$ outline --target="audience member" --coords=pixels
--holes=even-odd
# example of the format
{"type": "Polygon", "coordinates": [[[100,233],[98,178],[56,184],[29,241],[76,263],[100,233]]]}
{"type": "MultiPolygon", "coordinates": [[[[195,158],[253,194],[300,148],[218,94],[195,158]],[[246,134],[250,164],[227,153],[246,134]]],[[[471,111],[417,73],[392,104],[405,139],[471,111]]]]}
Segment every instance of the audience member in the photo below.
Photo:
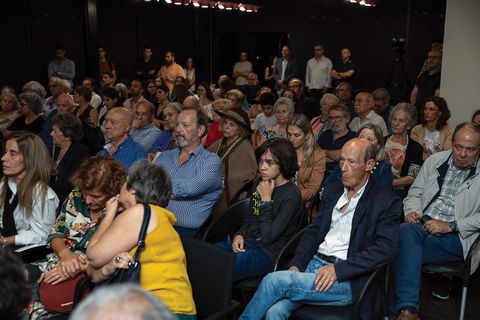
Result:
{"type": "Polygon", "coordinates": [[[193,96],[189,96],[184,99],[182,105],[183,108],[188,108],[197,110],[201,110],[203,113],[203,109],[202,109],[198,98],[192,95],[193,96]]]}
{"type": "MultiPolygon", "coordinates": [[[[397,302],[393,309],[399,311],[399,320],[419,319],[417,314],[419,306],[420,277],[422,270],[422,264],[433,263],[445,263],[457,261],[463,261],[477,236],[480,227],[478,216],[480,209],[477,190],[480,188],[479,163],[480,130],[478,126],[467,123],[462,123],[456,127],[453,136],[453,149],[434,154],[425,161],[410,189],[403,205],[405,217],[405,223],[400,226],[399,241],[399,252],[394,265],[395,286],[397,302]]],[[[472,260],[471,273],[475,272],[479,263],[479,251],[474,251],[472,260]]],[[[442,298],[449,298],[448,294],[442,298]]]]}
{"type": "Polygon", "coordinates": [[[311,120],[311,128],[316,140],[318,140],[318,137],[324,132],[330,128],[328,119],[330,108],[338,104],[340,99],[334,95],[329,93],[325,93],[320,100],[320,115],[316,117],[311,120]]]}
{"type": "Polygon", "coordinates": [[[3,177],[0,182],[0,221],[2,246],[20,246],[45,244],[48,233],[55,220],[56,211],[59,201],[53,190],[48,186],[52,169],[51,159],[45,146],[39,137],[29,132],[13,132],[5,138],[4,153],[2,157],[3,177]]]}
{"type": "Polygon", "coordinates": [[[129,88],[123,83],[121,82],[116,84],[115,83],[114,87],[117,91],[119,94],[122,105],[129,97],[129,88]]]}
{"type": "Polygon", "coordinates": [[[154,143],[161,135],[162,131],[156,127],[153,123],[155,108],[153,104],[148,101],[143,101],[138,104],[135,112],[133,124],[133,128],[131,129],[130,134],[134,142],[135,142],[147,152],[149,151],[154,143]]]}
{"type": "MultiPolygon", "coordinates": [[[[27,265],[31,280],[35,285],[32,304],[29,306],[30,318],[35,319],[44,319],[49,315],[40,300],[39,293],[40,280],[48,284],[57,285],[65,281],[85,274],[89,263],[86,253],[87,246],[101,221],[107,216],[105,207],[108,199],[118,194],[125,179],[125,174],[121,165],[115,160],[108,158],[91,157],[83,161],[71,180],[75,187],[68,195],[67,199],[61,206],[57,219],[48,236],[48,245],[53,251],[43,259],[27,265]]],[[[66,295],[63,288],[59,286],[57,295],[66,295]]],[[[65,297],[66,302],[70,302],[66,296],[65,297]]]]}
{"type": "Polygon", "coordinates": [[[235,195],[241,188],[255,178],[257,171],[257,165],[255,157],[255,152],[248,137],[252,130],[249,122],[248,115],[241,108],[235,108],[225,112],[218,110],[217,113],[222,117],[222,121],[221,125],[223,133],[223,137],[212,144],[208,150],[217,154],[220,158],[222,162],[222,170],[223,192],[215,207],[213,219],[217,218],[221,212],[229,206],[235,195]]]}
{"type": "Polygon", "coordinates": [[[10,93],[5,93],[0,96],[0,129],[7,129],[11,124],[18,116],[19,106],[19,102],[16,96],[10,93]]]}
{"type": "Polygon", "coordinates": [[[134,76],[139,78],[143,80],[143,81],[154,78],[157,73],[159,68],[157,61],[153,55],[153,50],[151,46],[145,45],[143,49],[143,53],[142,58],[138,59],[135,64],[134,69],[134,76]]]}
{"type": "Polygon", "coordinates": [[[311,119],[318,114],[318,110],[315,106],[315,100],[305,95],[304,85],[302,81],[296,78],[292,78],[289,83],[289,89],[294,92],[295,113],[301,113],[305,115],[310,119],[311,119]]]}
{"type": "Polygon", "coordinates": [[[93,78],[89,77],[85,77],[82,82],[82,85],[91,91],[92,97],[90,101],[89,102],[90,105],[96,109],[98,109],[101,104],[102,104],[102,100],[101,96],[96,93],[95,90],[95,81],[93,78]]]}
{"type": "Polygon", "coordinates": [[[212,120],[212,112],[211,105],[214,100],[215,100],[213,96],[209,86],[207,82],[203,82],[198,85],[197,90],[198,97],[200,102],[200,104],[207,112],[210,120],[211,118],[212,120]]]}
{"type": "Polygon", "coordinates": [[[194,93],[196,89],[196,73],[193,61],[193,58],[189,57],[186,62],[186,66],[184,69],[185,76],[189,86],[189,90],[194,93]]]}
{"type": "Polygon", "coordinates": [[[243,51],[240,54],[240,60],[234,64],[233,68],[232,77],[235,81],[235,85],[239,87],[242,87],[247,84],[247,78],[249,73],[252,72],[252,63],[248,61],[248,56],[247,52],[243,51]]]}
{"type": "Polygon", "coordinates": [[[194,95],[188,90],[188,86],[182,82],[183,83],[178,83],[174,85],[172,90],[170,94],[170,100],[174,102],[178,102],[182,104],[186,98],[194,95]]]}
{"type": "Polygon", "coordinates": [[[249,105],[255,104],[257,95],[261,87],[259,83],[258,76],[257,74],[253,72],[249,72],[247,78],[247,84],[243,86],[242,91],[246,98],[249,105]]]}
{"type": "Polygon", "coordinates": [[[167,51],[165,54],[165,65],[161,67],[159,71],[157,76],[161,76],[163,82],[169,89],[169,91],[172,91],[175,83],[175,79],[180,76],[184,78],[186,77],[184,69],[180,65],[175,62],[175,56],[173,51],[167,51]]]}
{"type": "Polygon", "coordinates": [[[265,67],[264,76],[264,85],[268,87],[272,90],[276,89],[275,88],[276,83],[274,78],[273,77],[273,71],[275,67],[278,58],[275,56],[270,56],[268,59],[268,63],[266,69],[265,67]]]}
{"type": "Polygon", "coordinates": [[[281,93],[280,96],[283,97],[290,98],[293,102],[295,99],[295,94],[293,90],[294,89],[286,88],[288,89],[284,89],[281,93]]]}
{"type": "Polygon", "coordinates": [[[97,289],[90,295],[75,309],[69,320],[150,320],[154,319],[159,320],[174,320],[178,318],[155,296],[149,292],[133,284],[117,284],[97,289]]]}
{"type": "Polygon", "coordinates": [[[185,109],[178,115],[175,136],[177,145],[175,149],[162,152],[154,162],[164,167],[171,176],[173,187],[173,194],[167,209],[178,218],[174,228],[183,236],[192,236],[204,221],[209,217],[216,202],[220,196],[222,191],[221,161],[218,156],[206,150],[201,143],[202,138],[207,134],[208,126],[208,117],[200,110],[185,109]]]}
{"type": "MultiPolygon", "coordinates": [[[[345,144],[341,152],[342,183],[338,182],[328,186],[324,192],[317,217],[310,228],[306,230],[295,252],[294,258],[289,264],[289,270],[271,273],[265,277],[239,319],[260,319],[264,316],[268,319],[287,319],[291,313],[305,303],[313,303],[339,306],[353,304],[357,301],[361,291],[371,273],[377,268],[386,265],[395,258],[398,245],[398,228],[401,211],[401,200],[374,179],[370,179],[370,172],[375,164],[375,151],[372,144],[362,139],[353,139],[345,144]]],[[[372,319],[374,310],[362,307],[359,311],[363,319],[372,319]]],[[[368,292],[363,304],[371,307],[378,298],[368,292]]]]}
{"type": "Polygon", "coordinates": [[[157,94],[157,88],[155,83],[153,79],[148,79],[146,82],[146,90],[144,90],[143,97],[155,106],[157,103],[156,92],[157,94]]]}
{"type": "Polygon", "coordinates": [[[171,102],[168,100],[169,94],[168,87],[163,84],[159,84],[161,85],[157,85],[155,97],[156,97],[156,104],[154,104],[158,107],[156,108],[155,119],[158,120],[153,122],[161,129],[163,128],[164,124],[163,112],[164,108],[171,102]]]}
{"type": "Polygon", "coordinates": [[[318,145],[326,152],[326,170],[329,175],[339,160],[341,149],[345,143],[356,136],[355,132],[351,131],[348,127],[350,119],[350,114],[347,108],[343,105],[337,105],[330,108],[329,117],[330,128],[320,135],[317,141],[318,145]]]}
{"type": "Polygon", "coordinates": [[[130,97],[131,98],[129,98],[123,102],[123,107],[134,113],[137,106],[141,101],[148,101],[143,97],[144,89],[144,84],[142,80],[138,79],[133,79],[130,84],[128,93],[130,97]]]}
{"type": "Polygon", "coordinates": [[[387,89],[383,88],[376,88],[372,93],[374,101],[374,110],[377,114],[383,118],[387,127],[388,134],[390,135],[392,134],[391,121],[393,106],[390,105],[390,94],[387,89]]]}
{"type": "Polygon", "coordinates": [[[9,93],[15,95],[16,95],[15,89],[12,87],[8,85],[5,85],[0,88],[0,96],[1,94],[5,94],[9,93]]]}
{"type": "Polygon", "coordinates": [[[236,89],[232,89],[227,92],[225,98],[226,96],[226,99],[230,100],[232,104],[232,108],[242,108],[247,113],[249,108],[248,103],[244,104],[245,100],[245,96],[240,90],[236,89]]]}
{"type": "Polygon", "coordinates": [[[450,117],[450,111],[446,101],[442,98],[433,96],[426,99],[424,108],[422,108],[424,114],[420,123],[413,128],[410,134],[411,138],[423,146],[423,160],[424,160],[434,153],[452,148],[452,130],[447,121],[450,117]]]}
{"type": "Polygon", "coordinates": [[[58,197],[61,206],[73,187],[70,181],[70,179],[80,166],[82,161],[89,156],[89,148],[80,142],[83,135],[82,125],[79,119],[71,113],[59,113],[52,118],[52,130],[51,135],[53,139],[52,159],[54,164],[50,185],[58,197]]]}
{"type": "Polygon", "coordinates": [[[22,91],[25,92],[33,92],[40,96],[43,99],[45,99],[47,94],[45,87],[40,83],[36,81],[29,81],[22,86],[22,91]]]}
{"type": "Polygon", "coordinates": [[[298,167],[295,150],[287,139],[270,139],[255,151],[261,178],[254,186],[248,214],[242,225],[235,235],[232,241],[218,243],[217,246],[235,253],[234,281],[256,276],[264,275],[273,269],[275,259],[282,248],[294,234],[298,231],[303,209],[300,192],[291,179],[295,177],[298,167]]]}
{"type": "Polygon", "coordinates": [[[322,95],[326,93],[331,86],[331,77],[332,63],[330,59],[324,56],[324,49],[323,45],[319,44],[315,44],[314,49],[314,57],[308,60],[306,68],[305,83],[316,103],[321,99],[322,95]]]}
{"type": "Polygon", "coordinates": [[[299,168],[297,172],[294,180],[300,191],[303,202],[308,208],[308,203],[317,195],[321,184],[325,175],[326,161],[326,156],[324,151],[318,147],[316,140],[311,129],[310,121],[303,114],[295,114],[289,121],[287,125],[287,136],[296,151],[299,168]]]}
{"type": "Polygon", "coordinates": [[[360,127],[370,123],[374,124],[380,128],[384,137],[388,136],[387,126],[385,122],[381,116],[377,115],[373,109],[374,105],[374,98],[370,93],[366,92],[361,92],[356,95],[355,101],[355,109],[356,117],[351,120],[349,127],[352,131],[358,132],[360,127]]]}
{"type": "Polygon", "coordinates": [[[212,104],[212,110],[214,111],[212,115],[212,121],[208,130],[204,144],[206,148],[210,147],[215,141],[217,141],[223,137],[223,133],[221,130],[221,117],[215,111],[222,111],[226,112],[233,108],[231,101],[227,99],[216,99],[212,104]]]}
{"type": "Polygon", "coordinates": [[[102,75],[105,74],[111,74],[113,79],[113,83],[115,83],[117,78],[116,70],[115,65],[113,61],[107,58],[107,52],[104,46],[99,44],[98,48],[99,66],[99,72],[98,74],[101,81],[102,79],[102,75]]]}
{"type": "Polygon", "coordinates": [[[106,88],[103,93],[103,107],[100,109],[99,114],[99,119],[98,124],[101,128],[103,134],[105,134],[105,116],[108,111],[116,107],[121,107],[122,105],[119,94],[118,93],[114,88],[106,88]]]}
{"type": "Polygon", "coordinates": [[[276,102],[274,93],[267,92],[260,95],[259,99],[259,103],[262,109],[262,113],[256,116],[255,120],[251,128],[254,130],[254,135],[252,139],[254,147],[257,146],[256,139],[259,139],[264,133],[268,126],[277,124],[277,119],[273,112],[275,102],[276,102]]]}
{"type": "Polygon", "coordinates": [[[423,120],[423,108],[426,102],[426,99],[431,96],[439,96],[440,90],[441,69],[442,59],[442,51],[438,50],[433,50],[428,53],[427,62],[427,70],[421,73],[418,78],[414,88],[411,93],[410,97],[410,101],[412,105],[416,106],[418,114],[418,118],[420,121],[423,120]]]}
{"type": "Polygon", "coordinates": [[[48,66],[47,73],[49,79],[53,77],[58,77],[62,79],[68,80],[71,85],[75,76],[75,65],[74,61],[70,60],[71,59],[66,58],[66,53],[65,48],[61,45],[55,45],[54,49],[55,53],[55,58],[49,62],[48,66]]]}
{"type": "Polygon", "coordinates": [[[128,268],[129,263],[134,262],[131,253],[137,249],[138,237],[142,224],[142,220],[145,216],[143,203],[151,208],[151,214],[145,239],[145,246],[139,258],[141,265],[140,286],[149,291],[166,304],[167,307],[181,319],[185,314],[189,318],[196,315],[191,286],[188,278],[185,254],[180,237],[173,227],[176,221],[175,216],[169,211],[165,209],[172,195],[172,181],[164,168],[145,161],[134,166],[128,172],[127,180],[123,185],[119,195],[111,198],[107,203],[105,217],[101,222],[99,227],[88,244],[87,254],[91,265],[88,269],[88,273],[95,283],[109,278],[117,268],[128,268]]]}
{"type": "Polygon", "coordinates": [[[129,110],[121,107],[119,108],[114,108],[108,111],[105,117],[105,136],[110,142],[105,145],[97,154],[97,156],[111,157],[120,162],[127,171],[137,160],[146,159],[148,154],[136,143],[133,140],[129,133],[132,126],[133,117],[129,110]]]}
{"type": "Polygon", "coordinates": [[[297,76],[299,72],[296,60],[291,56],[292,51],[291,47],[287,44],[282,47],[281,54],[281,58],[278,58],[274,67],[273,72],[273,77],[276,82],[276,88],[277,92],[279,92],[287,87],[291,79],[297,76]]]}
{"type": "Polygon", "coordinates": [[[472,120],[471,120],[472,122],[480,125],[480,109],[478,110],[476,110],[472,116],[472,120]]]}
{"type": "Polygon", "coordinates": [[[178,114],[182,111],[182,106],[176,102],[172,102],[167,104],[163,111],[165,124],[165,128],[149,150],[149,159],[153,159],[153,158],[157,152],[161,152],[175,148],[176,143],[173,134],[175,131],[178,114]]]}
{"type": "Polygon", "coordinates": [[[335,92],[336,96],[340,99],[340,103],[341,103],[347,107],[350,113],[350,118],[353,119],[356,115],[354,108],[354,103],[352,100],[352,95],[353,89],[350,83],[346,82],[342,82],[335,87],[335,92]]]}
{"type": "Polygon", "coordinates": [[[104,95],[104,91],[105,89],[114,87],[115,85],[116,80],[113,74],[106,72],[108,73],[103,73],[101,76],[100,87],[98,91],[98,92],[100,95],[104,95]]]}
{"type": "Polygon", "coordinates": [[[333,80],[333,87],[337,87],[341,82],[347,82],[353,85],[354,75],[357,70],[357,66],[351,59],[351,52],[349,48],[342,48],[340,54],[340,61],[333,66],[331,73],[331,78],[335,80],[333,80]]]}
{"type": "Polygon", "coordinates": [[[295,112],[294,108],[293,101],[288,98],[282,98],[277,99],[274,105],[273,109],[276,119],[276,124],[267,126],[261,138],[259,144],[260,145],[268,139],[277,138],[287,138],[287,125],[289,120],[291,119],[295,112]]]}
{"type": "Polygon", "coordinates": [[[23,262],[10,250],[6,248],[0,248],[0,295],[3,299],[0,299],[0,313],[4,319],[15,320],[21,319],[21,315],[31,298],[31,289],[27,277],[27,273],[23,265],[23,262]]]}
{"type": "Polygon", "coordinates": [[[73,113],[75,110],[73,97],[67,93],[61,93],[56,99],[56,109],[49,113],[48,117],[45,120],[42,125],[42,130],[41,128],[40,136],[46,146],[48,151],[50,152],[52,151],[53,143],[51,134],[52,132],[52,119],[58,114],[73,113]]]}
{"type": "Polygon", "coordinates": [[[393,181],[392,186],[395,193],[403,199],[406,195],[408,190],[418,174],[423,163],[422,155],[424,150],[421,145],[409,137],[408,132],[415,123],[416,112],[410,104],[404,102],[396,105],[392,111],[391,123],[392,135],[388,137],[385,145],[385,149],[388,155],[388,160],[392,165],[393,181]]]}
{"type": "Polygon", "coordinates": [[[90,155],[94,155],[101,149],[105,142],[104,137],[98,125],[99,120],[98,111],[89,104],[91,100],[91,91],[87,88],[83,86],[77,86],[74,91],[73,99],[77,105],[73,113],[81,120],[83,131],[82,143],[89,148],[90,155]]]}
{"type": "Polygon", "coordinates": [[[0,130],[4,136],[8,135],[11,131],[28,131],[35,134],[39,134],[42,130],[42,126],[44,119],[39,115],[42,110],[42,99],[36,94],[32,92],[27,92],[19,94],[19,107],[18,111],[19,115],[10,125],[7,129],[0,130]]]}
{"type": "Polygon", "coordinates": [[[263,112],[261,104],[259,103],[261,95],[268,92],[268,93],[272,93],[272,90],[268,87],[261,87],[257,94],[255,98],[254,104],[251,105],[248,114],[250,121],[251,125],[255,121],[256,117],[263,112]]]}

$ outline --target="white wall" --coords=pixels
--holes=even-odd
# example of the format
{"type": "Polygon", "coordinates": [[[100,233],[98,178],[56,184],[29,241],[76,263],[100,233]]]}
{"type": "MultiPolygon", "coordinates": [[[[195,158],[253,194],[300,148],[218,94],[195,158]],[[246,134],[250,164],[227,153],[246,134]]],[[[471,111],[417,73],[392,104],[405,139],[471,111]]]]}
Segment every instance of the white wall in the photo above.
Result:
{"type": "Polygon", "coordinates": [[[449,122],[451,126],[455,126],[460,123],[471,119],[473,111],[480,108],[480,0],[447,0],[446,10],[442,70],[440,95],[445,98],[451,110],[452,116],[449,122]]]}

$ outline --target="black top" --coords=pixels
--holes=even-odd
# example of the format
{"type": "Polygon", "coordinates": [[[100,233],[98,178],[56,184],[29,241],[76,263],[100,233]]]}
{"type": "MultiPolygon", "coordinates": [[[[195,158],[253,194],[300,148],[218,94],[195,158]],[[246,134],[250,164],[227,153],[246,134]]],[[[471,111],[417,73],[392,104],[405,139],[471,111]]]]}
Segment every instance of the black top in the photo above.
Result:
{"type": "Polygon", "coordinates": [[[25,124],[26,116],[20,116],[14,120],[8,128],[8,130],[13,131],[28,131],[35,134],[40,134],[44,120],[41,116],[40,116],[32,122],[29,124],[25,124]]]}
{"type": "Polygon", "coordinates": [[[304,95],[302,95],[302,96],[299,100],[295,102],[295,113],[301,113],[308,117],[310,120],[316,116],[319,115],[319,109],[315,102],[316,101],[311,98],[304,95]]]}
{"type": "Polygon", "coordinates": [[[134,68],[134,72],[133,77],[137,77],[143,79],[143,80],[152,79],[156,76],[159,70],[159,66],[158,64],[153,57],[147,62],[143,60],[145,59],[142,58],[136,61],[134,68]],[[152,69],[156,71],[152,74],[147,73],[152,69]]]}
{"type": "MultiPolygon", "coordinates": [[[[350,70],[352,70],[355,72],[357,71],[357,65],[351,60],[347,61],[349,62],[344,63],[341,61],[338,63],[334,65],[333,69],[337,72],[346,72],[350,70]]],[[[332,79],[332,87],[335,88],[342,82],[347,82],[351,84],[353,87],[353,82],[355,78],[355,73],[349,78],[343,79],[336,80],[338,79],[332,79]]]]}
{"type": "MultiPolygon", "coordinates": [[[[340,137],[335,140],[334,138],[333,131],[330,129],[321,134],[318,139],[317,142],[320,147],[325,150],[337,150],[341,149],[346,142],[356,137],[356,133],[347,128],[347,133],[343,136],[340,137]]],[[[326,162],[326,170],[331,171],[335,168],[336,162],[326,162]]]]}
{"type": "MultiPolygon", "coordinates": [[[[79,142],[75,142],[69,147],[62,160],[58,164],[52,175],[50,186],[56,193],[59,199],[59,205],[61,206],[73,187],[69,181],[70,178],[80,166],[81,162],[89,156],[89,148],[79,142]]],[[[55,162],[58,156],[59,148],[55,147],[54,148],[53,158],[55,162]]]]}
{"type": "Polygon", "coordinates": [[[436,90],[440,87],[441,73],[440,71],[430,75],[430,73],[427,69],[426,71],[422,72],[418,78],[416,84],[418,91],[415,106],[416,104],[419,117],[419,123],[423,118],[423,109],[425,102],[427,98],[434,95],[436,90]]]}
{"type": "MultiPolygon", "coordinates": [[[[301,217],[303,210],[303,205],[300,193],[297,187],[293,182],[290,181],[275,188],[272,197],[272,202],[262,204],[260,196],[257,191],[253,192],[250,203],[249,212],[246,219],[237,233],[243,236],[246,241],[252,242],[262,248],[272,262],[286,243],[296,233],[301,222],[301,217]]],[[[257,190],[258,182],[253,185],[253,190],[257,190]]]]}

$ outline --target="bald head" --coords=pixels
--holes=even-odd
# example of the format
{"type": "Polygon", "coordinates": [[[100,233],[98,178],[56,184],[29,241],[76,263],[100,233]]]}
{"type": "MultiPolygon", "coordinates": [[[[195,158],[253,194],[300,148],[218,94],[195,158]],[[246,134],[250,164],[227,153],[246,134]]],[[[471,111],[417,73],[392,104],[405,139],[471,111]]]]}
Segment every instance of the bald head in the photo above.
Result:
{"type": "Polygon", "coordinates": [[[71,113],[74,111],[73,99],[70,95],[66,93],[61,93],[57,98],[55,102],[57,109],[58,114],[62,114],[71,113]]]}
{"type": "Polygon", "coordinates": [[[343,185],[351,191],[356,192],[364,186],[368,180],[371,170],[373,170],[375,163],[375,150],[372,144],[366,140],[358,138],[351,139],[342,147],[340,158],[340,166],[343,185]]]}
{"type": "Polygon", "coordinates": [[[108,111],[105,117],[105,136],[114,143],[118,145],[120,143],[128,139],[130,129],[131,129],[133,118],[131,113],[128,109],[124,108],[113,108],[108,111]]]}

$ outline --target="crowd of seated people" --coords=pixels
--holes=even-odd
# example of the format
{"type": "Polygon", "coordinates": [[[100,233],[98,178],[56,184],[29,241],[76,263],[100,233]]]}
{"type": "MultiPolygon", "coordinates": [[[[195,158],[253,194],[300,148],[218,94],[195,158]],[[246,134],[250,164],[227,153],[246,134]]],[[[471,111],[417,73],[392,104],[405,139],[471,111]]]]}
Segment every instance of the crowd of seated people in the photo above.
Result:
{"type": "MultiPolygon", "coordinates": [[[[6,85],[0,95],[0,130],[3,143],[0,206],[1,246],[16,250],[29,245],[45,245],[54,252],[27,266],[31,282],[35,284],[28,310],[32,317],[42,317],[49,312],[43,308],[37,279],[53,286],[83,275],[99,283],[132,261],[145,203],[152,211],[142,263],[146,266],[139,285],[163,301],[172,312],[183,319],[194,319],[196,312],[180,237],[195,237],[205,224],[215,222],[225,210],[236,201],[235,196],[245,185],[252,185],[248,213],[233,238],[217,245],[236,255],[234,281],[267,274],[283,246],[306,223],[302,216],[313,200],[321,199],[314,222],[300,243],[286,272],[268,274],[241,318],[248,319],[287,317],[304,302],[343,305],[355,302],[368,274],[387,262],[394,266],[396,301],[390,312],[402,319],[418,319],[419,304],[418,283],[422,263],[462,260],[480,230],[480,205],[470,187],[478,183],[480,144],[480,110],[474,112],[470,121],[454,128],[448,123],[451,111],[446,100],[439,96],[438,84],[428,87],[425,79],[438,76],[442,52],[431,50],[425,68],[412,92],[411,101],[390,105],[390,93],[383,87],[371,92],[355,87],[356,66],[347,47],[342,49],[339,64],[332,64],[323,54],[323,45],[314,45],[315,56],[309,60],[306,82],[299,78],[299,67],[290,46],[283,46],[281,56],[266,70],[263,84],[243,51],[231,75],[221,75],[216,84],[198,81],[192,59],[184,70],[176,61],[173,51],[167,51],[163,67],[147,45],[130,81],[120,81],[113,62],[105,57],[105,47],[99,47],[99,87],[95,87],[95,78],[86,77],[75,87],[71,76],[58,69],[50,77],[47,91],[40,82],[28,81],[18,96],[6,85]],[[306,286],[303,295],[291,295],[290,286],[306,286]],[[449,236],[428,237],[432,234],[445,234],[449,236]],[[452,245],[450,251],[440,249],[452,245]]],[[[449,296],[436,290],[436,297],[449,296]]]]}

